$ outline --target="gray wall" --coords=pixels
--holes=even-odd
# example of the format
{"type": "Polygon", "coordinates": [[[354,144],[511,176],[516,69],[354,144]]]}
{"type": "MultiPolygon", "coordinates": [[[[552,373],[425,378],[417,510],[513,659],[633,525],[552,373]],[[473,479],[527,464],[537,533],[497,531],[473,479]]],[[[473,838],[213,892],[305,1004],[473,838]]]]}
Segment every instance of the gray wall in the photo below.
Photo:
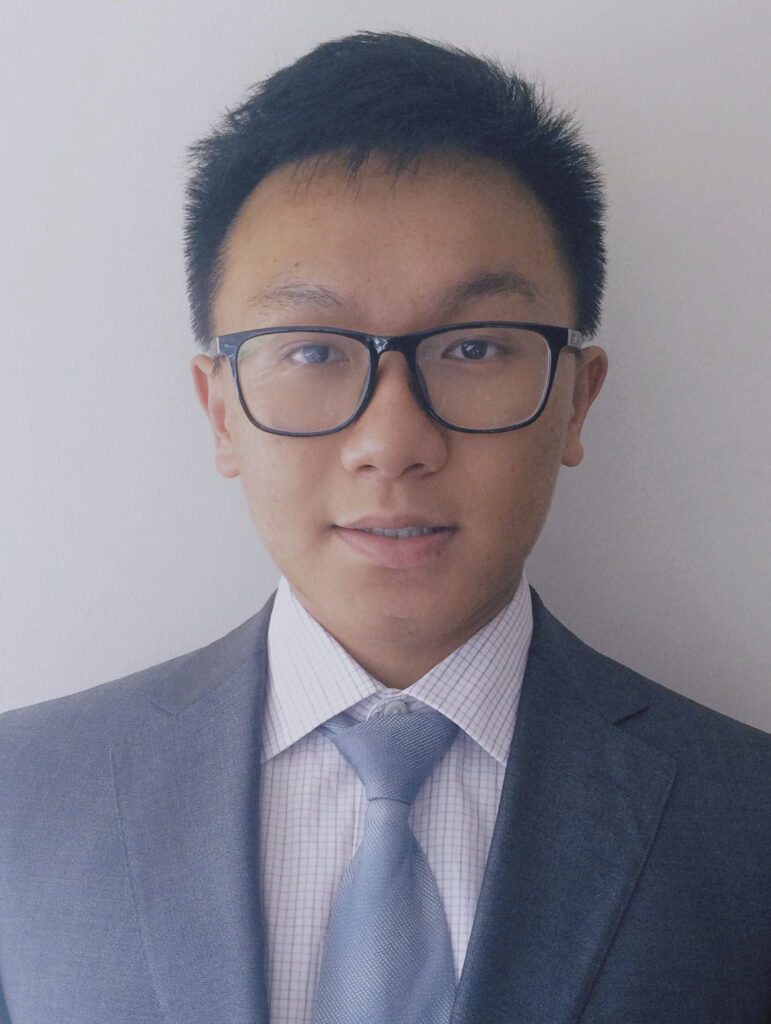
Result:
{"type": "Polygon", "coordinates": [[[551,608],[591,644],[675,689],[741,719],[771,730],[769,565],[771,322],[769,82],[769,7],[759,2],[552,0],[423,0],[258,3],[241,0],[131,3],[44,0],[31,6],[16,0],[4,7],[0,76],[3,153],[0,175],[3,389],[0,407],[1,710],[78,690],[206,643],[254,612],[277,578],[251,527],[237,483],[214,474],[210,436],[189,385],[190,343],[180,251],[183,150],[255,81],[325,38],[362,28],[408,30],[493,54],[542,79],[559,101],[575,111],[604,160],[610,193],[609,284],[601,341],[610,352],[610,376],[588,422],[585,464],[562,473],[550,522],[530,563],[529,575],[551,608]]]}

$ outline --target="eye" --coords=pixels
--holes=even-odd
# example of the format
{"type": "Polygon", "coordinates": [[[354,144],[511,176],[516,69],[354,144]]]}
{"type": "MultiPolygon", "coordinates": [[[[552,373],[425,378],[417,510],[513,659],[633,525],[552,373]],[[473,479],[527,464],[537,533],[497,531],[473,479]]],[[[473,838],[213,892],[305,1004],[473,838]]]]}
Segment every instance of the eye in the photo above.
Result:
{"type": "Polygon", "coordinates": [[[283,357],[289,362],[296,365],[315,366],[344,361],[347,357],[344,352],[332,345],[319,343],[307,343],[293,347],[283,357]]]}
{"type": "Polygon", "coordinates": [[[501,355],[502,351],[500,346],[490,341],[481,338],[477,339],[472,338],[458,342],[447,349],[443,354],[443,358],[477,362],[486,361],[501,355]]]}

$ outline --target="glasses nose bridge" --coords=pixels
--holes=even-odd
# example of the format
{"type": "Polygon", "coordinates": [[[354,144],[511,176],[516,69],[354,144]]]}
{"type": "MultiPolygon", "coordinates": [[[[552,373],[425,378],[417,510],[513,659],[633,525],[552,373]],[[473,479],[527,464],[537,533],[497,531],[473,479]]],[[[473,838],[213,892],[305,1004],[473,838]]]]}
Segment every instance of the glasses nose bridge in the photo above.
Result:
{"type": "Polygon", "coordinates": [[[390,336],[380,335],[369,335],[368,338],[372,345],[372,374],[376,381],[379,374],[379,363],[381,355],[391,352],[401,354],[406,363],[410,389],[416,397],[420,401],[416,393],[416,382],[414,378],[414,361],[415,335],[407,335],[390,336]]]}
{"type": "Polygon", "coordinates": [[[393,337],[385,336],[370,336],[377,357],[389,350],[396,350],[396,347],[394,343],[397,340],[393,337]]]}
{"type": "Polygon", "coordinates": [[[405,361],[407,373],[407,383],[412,398],[424,413],[431,415],[416,377],[414,361],[414,351],[419,337],[413,334],[392,336],[369,335],[367,339],[371,342],[373,351],[372,368],[372,383],[368,397],[360,413],[370,404],[378,385],[379,358],[385,353],[392,352],[401,354],[405,361]]]}
{"type": "Polygon", "coordinates": [[[418,336],[413,334],[407,334],[405,335],[389,336],[371,335],[369,336],[374,348],[377,357],[387,352],[397,352],[403,355],[409,364],[410,361],[409,354],[414,347],[418,336]]]}

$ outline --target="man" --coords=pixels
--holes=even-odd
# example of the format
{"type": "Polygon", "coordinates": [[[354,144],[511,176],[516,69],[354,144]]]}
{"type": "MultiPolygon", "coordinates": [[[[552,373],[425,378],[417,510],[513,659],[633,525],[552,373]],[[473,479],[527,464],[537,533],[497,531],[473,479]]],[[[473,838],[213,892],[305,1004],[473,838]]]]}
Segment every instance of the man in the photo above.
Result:
{"type": "Polygon", "coordinates": [[[265,82],[195,153],[186,238],[194,323],[205,352],[193,360],[194,387],[212,426],[218,472],[241,480],[257,530],[283,575],[277,594],[258,615],[210,647],[115,683],[3,716],[0,726],[0,1020],[23,1024],[393,1021],[747,1024],[771,1020],[769,737],[700,707],[592,651],[554,620],[526,584],[523,566],[545,520],[559,467],[582,461],[581,426],[605,378],[607,355],[588,341],[597,328],[603,277],[600,185],[593,159],[572,128],[520,81],[473,57],[405,36],[362,34],[323,46],[265,82]]]}

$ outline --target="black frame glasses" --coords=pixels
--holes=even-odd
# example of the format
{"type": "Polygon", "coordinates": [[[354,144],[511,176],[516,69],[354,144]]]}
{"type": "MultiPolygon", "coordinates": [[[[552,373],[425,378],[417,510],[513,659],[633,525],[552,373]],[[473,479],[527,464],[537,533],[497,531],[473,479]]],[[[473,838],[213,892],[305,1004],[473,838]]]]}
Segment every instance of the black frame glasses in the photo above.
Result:
{"type": "Polygon", "coordinates": [[[559,354],[564,349],[582,350],[588,341],[581,332],[571,328],[527,322],[503,321],[494,320],[465,322],[397,336],[386,336],[330,327],[300,326],[269,327],[226,334],[215,338],[212,343],[218,356],[226,358],[229,364],[241,406],[250,422],[263,431],[284,436],[308,437],[325,435],[341,431],[362,415],[375,391],[380,356],[387,352],[400,352],[408,365],[410,389],[420,408],[432,419],[447,428],[459,432],[479,434],[500,433],[523,428],[536,420],[547,404],[555,377],[559,354]],[[515,328],[536,332],[544,338],[549,348],[548,379],[538,409],[526,420],[509,426],[486,429],[460,427],[445,420],[435,412],[421,378],[416,359],[417,346],[426,338],[461,329],[481,329],[486,328],[515,328]],[[308,432],[288,431],[269,427],[257,421],[248,409],[241,390],[238,371],[238,353],[242,344],[256,337],[290,332],[340,335],[354,340],[366,347],[369,354],[369,370],[358,406],[349,418],[334,428],[308,432]]]}

